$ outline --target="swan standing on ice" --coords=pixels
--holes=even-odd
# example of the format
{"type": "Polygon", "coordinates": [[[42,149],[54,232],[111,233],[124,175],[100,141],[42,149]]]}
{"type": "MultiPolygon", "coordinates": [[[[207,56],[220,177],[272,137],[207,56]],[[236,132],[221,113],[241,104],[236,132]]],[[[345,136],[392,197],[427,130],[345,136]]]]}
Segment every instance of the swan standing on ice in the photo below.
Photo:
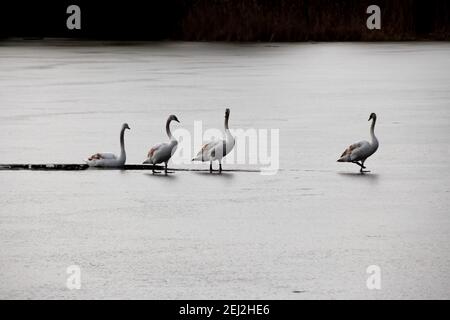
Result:
{"type": "Polygon", "coordinates": [[[222,158],[226,156],[233,148],[235,144],[235,139],[231,134],[229,130],[228,123],[230,113],[230,109],[227,108],[225,112],[225,121],[224,123],[226,138],[225,140],[220,139],[220,140],[209,141],[203,145],[201,150],[198,153],[196,157],[191,160],[194,161],[200,161],[204,162],[209,161],[210,163],[210,174],[213,171],[212,166],[212,161],[218,160],[219,164],[219,173],[223,172],[222,171],[222,166],[221,162],[222,158]]]}
{"type": "MultiPolygon", "coordinates": [[[[165,162],[165,173],[167,176],[167,164],[169,160],[175,152],[177,148],[178,142],[172,135],[170,128],[170,124],[172,120],[178,122],[180,122],[175,115],[170,115],[166,123],[166,132],[170,140],[170,143],[161,143],[156,145],[152,147],[148,153],[147,158],[142,164],[151,164],[153,165],[165,162]]],[[[154,173],[156,172],[153,168],[152,172],[154,173]]]]}
{"type": "Polygon", "coordinates": [[[336,161],[341,162],[350,162],[356,164],[361,167],[360,173],[371,172],[362,170],[367,168],[364,165],[366,159],[376,152],[379,146],[379,142],[374,133],[375,124],[376,124],[377,117],[375,113],[371,113],[370,117],[368,121],[372,120],[372,123],[370,131],[371,137],[371,142],[363,141],[353,144],[346,149],[339,160],[336,161]]]}
{"type": "Polygon", "coordinates": [[[123,123],[120,135],[120,141],[121,151],[119,157],[112,153],[97,153],[91,156],[85,161],[89,166],[94,167],[123,167],[126,161],[126,155],[124,141],[124,133],[126,129],[130,129],[127,123],[123,123]]]}

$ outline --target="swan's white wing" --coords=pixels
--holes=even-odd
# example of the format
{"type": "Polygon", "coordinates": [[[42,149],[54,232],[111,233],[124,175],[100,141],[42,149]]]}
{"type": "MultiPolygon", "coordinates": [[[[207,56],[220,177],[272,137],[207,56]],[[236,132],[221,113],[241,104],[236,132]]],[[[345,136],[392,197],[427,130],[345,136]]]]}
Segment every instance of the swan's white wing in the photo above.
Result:
{"type": "Polygon", "coordinates": [[[220,142],[217,140],[211,140],[202,145],[202,147],[200,151],[198,152],[197,156],[202,154],[209,153],[212,149],[213,151],[214,147],[220,142]]]}
{"type": "Polygon", "coordinates": [[[88,158],[89,161],[94,160],[113,160],[117,159],[117,156],[115,154],[111,153],[96,153],[88,158]]]}
{"type": "Polygon", "coordinates": [[[370,150],[370,143],[366,141],[360,141],[349,146],[342,154],[339,160],[337,161],[343,162],[347,162],[358,161],[365,158],[365,156],[370,150]]]}
{"type": "Polygon", "coordinates": [[[163,162],[167,162],[171,157],[175,151],[177,147],[177,142],[175,141],[170,142],[172,143],[162,143],[158,144],[151,148],[149,152],[148,153],[148,159],[144,162],[147,163],[153,163],[155,164],[163,162]]]}
{"type": "Polygon", "coordinates": [[[159,143],[161,144],[158,144],[152,147],[149,151],[147,156],[149,159],[153,158],[153,157],[158,150],[162,147],[163,143],[159,143]]]}
{"type": "Polygon", "coordinates": [[[210,153],[212,159],[215,160],[219,160],[219,161],[228,154],[230,153],[234,146],[235,142],[234,138],[230,138],[232,139],[223,140],[219,140],[213,147],[210,153]]]}
{"type": "Polygon", "coordinates": [[[156,156],[158,152],[163,145],[163,143],[161,143],[154,146],[148,151],[147,158],[144,162],[145,165],[145,163],[150,164],[156,164],[156,156]]]}
{"type": "Polygon", "coordinates": [[[96,153],[90,157],[86,160],[85,161],[89,166],[96,167],[114,167],[123,166],[125,162],[124,158],[122,160],[118,158],[115,154],[111,153],[96,153]]]}
{"type": "Polygon", "coordinates": [[[211,140],[202,145],[202,147],[200,151],[199,151],[194,159],[194,160],[203,161],[209,161],[211,157],[211,153],[214,149],[216,145],[221,141],[219,140],[211,140]]]}
{"type": "Polygon", "coordinates": [[[213,160],[219,160],[223,158],[225,156],[226,152],[226,142],[223,140],[219,140],[213,147],[211,151],[210,150],[210,155],[213,160]]]}

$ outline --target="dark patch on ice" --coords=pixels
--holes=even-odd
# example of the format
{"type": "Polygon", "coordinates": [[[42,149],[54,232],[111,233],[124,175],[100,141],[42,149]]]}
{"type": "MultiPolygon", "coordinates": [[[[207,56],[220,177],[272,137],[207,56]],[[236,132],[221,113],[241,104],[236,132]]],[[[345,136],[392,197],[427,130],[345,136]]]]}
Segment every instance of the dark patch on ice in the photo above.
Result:
{"type": "Polygon", "coordinates": [[[168,179],[172,179],[176,178],[176,176],[173,172],[169,173],[166,176],[165,174],[162,170],[162,173],[161,171],[156,173],[155,174],[151,173],[144,174],[150,177],[160,177],[168,179]]]}
{"type": "Polygon", "coordinates": [[[338,172],[339,175],[349,177],[360,178],[364,178],[374,180],[378,179],[379,176],[377,174],[371,173],[360,173],[359,171],[357,172],[338,172]]]}
{"type": "Polygon", "coordinates": [[[216,177],[220,177],[224,179],[232,179],[233,177],[233,173],[226,172],[222,171],[222,173],[218,173],[217,171],[213,171],[211,174],[209,171],[193,171],[194,173],[198,175],[216,177]]]}
{"type": "Polygon", "coordinates": [[[293,290],[292,293],[296,293],[296,294],[300,293],[304,293],[307,291],[305,290],[293,290]]]}

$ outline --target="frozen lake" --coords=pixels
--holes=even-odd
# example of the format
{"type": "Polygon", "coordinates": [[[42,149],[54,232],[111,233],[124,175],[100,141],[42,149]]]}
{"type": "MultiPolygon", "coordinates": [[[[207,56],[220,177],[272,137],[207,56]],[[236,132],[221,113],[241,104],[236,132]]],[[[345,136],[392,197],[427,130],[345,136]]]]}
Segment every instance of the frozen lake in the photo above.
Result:
{"type": "MultiPolygon", "coordinates": [[[[231,107],[230,128],[280,129],[280,172],[267,177],[253,172],[227,172],[221,175],[198,172],[178,172],[167,177],[153,176],[150,172],[93,170],[73,172],[0,171],[0,298],[54,299],[58,298],[243,299],[450,298],[450,43],[345,43],[299,44],[141,43],[128,45],[92,43],[82,45],[54,41],[47,44],[10,42],[0,43],[0,163],[78,163],[96,151],[118,151],[118,132],[122,123],[127,121],[132,129],[125,136],[129,163],[142,163],[150,146],[167,140],[163,127],[168,114],[176,114],[182,123],[173,127],[194,131],[194,122],[202,119],[204,128],[222,128],[224,107],[231,107]],[[348,144],[369,138],[369,113],[378,113],[377,132],[381,149],[365,163],[372,173],[360,176],[356,165],[335,163],[348,144]],[[81,266],[81,290],[66,289],[67,266],[81,266]],[[368,290],[366,267],[377,264],[381,269],[381,290],[368,290]]],[[[241,168],[259,169],[259,165],[224,165],[224,169],[241,168]]],[[[178,167],[207,168],[208,164],[178,165],[178,167]]]]}

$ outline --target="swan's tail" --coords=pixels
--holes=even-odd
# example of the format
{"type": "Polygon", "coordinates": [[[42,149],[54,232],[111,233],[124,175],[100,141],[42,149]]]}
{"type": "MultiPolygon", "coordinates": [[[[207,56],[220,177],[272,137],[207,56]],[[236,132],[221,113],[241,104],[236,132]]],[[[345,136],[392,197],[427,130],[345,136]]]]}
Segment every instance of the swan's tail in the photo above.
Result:
{"type": "Polygon", "coordinates": [[[351,160],[349,156],[347,155],[344,156],[337,160],[337,162],[351,162],[351,160]]]}
{"type": "Polygon", "coordinates": [[[191,161],[199,161],[201,162],[210,161],[210,156],[205,155],[202,151],[198,153],[191,161]]]}

